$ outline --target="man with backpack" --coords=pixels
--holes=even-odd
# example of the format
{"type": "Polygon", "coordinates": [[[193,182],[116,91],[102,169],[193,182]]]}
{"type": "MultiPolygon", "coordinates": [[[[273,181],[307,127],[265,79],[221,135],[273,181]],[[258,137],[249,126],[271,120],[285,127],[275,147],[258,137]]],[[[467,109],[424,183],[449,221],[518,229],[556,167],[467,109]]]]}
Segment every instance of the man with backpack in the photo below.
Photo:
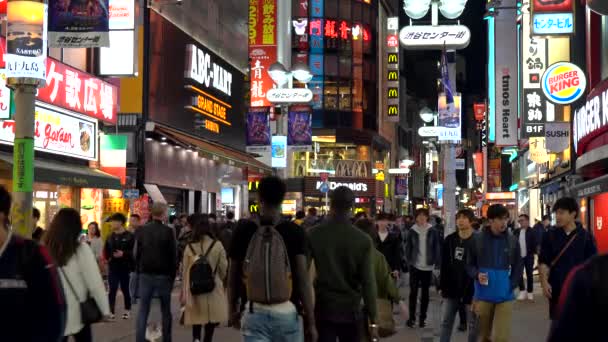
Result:
{"type": "Polygon", "coordinates": [[[473,247],[467,259],[467,271],[471,277],[475,279],[475,289],[473,303],[473,310],[478,317],[479,327],[479,337],[483,341],[506,342],[510,341],[513,304],[515,298],[514,291],[518,285],[522,270],[522,261],[518,242],[507,230],[509,215],[507,208],[499,204],[489,206],[487,214],[489,226],[473,237],[473,247]],[[491,337],[494,331],[494,338],[491,337]]]}
{"type": "Polygon", "coordinates": [[[360,341],[364,338],[361,329],[366,321],[363,308],[367,312],[370,329],[373,337],[377,338],[377,329],[376,325],[377,313],[377,287],[372,262],[372,255],[374,248],[371,238],[353,225],[350,220],[350,213],[355,201],[355,197],[352,191],[347,187],[342,186],[335,189],[330,196],[330,214],[327,220],[310,231],[310,248],[316,271],[315,287],[316,301],[316,317],[319,334],[319,340],[324,342],[347,341],[360,341]],[[361,306],[362,299],[365,307],[361,306]]]}
{"type": "Polygon", "coordinates": [[[11,196],[5,188],[0,186],[0,323],[0,340],[5,341],[36,342],[43,341],[58,341],[63,338],[66,318],[66,304],[62,287],[56,267],[53,263],[46,248],[35,242],[18,236],[11,231],[9,225],[9,214],[11,206],[11,196]]]}
{"type": "Polygon", "coordinates": [[[557,307],[562,287],[570,271],[598,253],[595,242],[591,234],[576,222],[579,210],[578,204],[575,199],[565,197],[557,200],[552,209],[556,216],[556,228],[547,231],[543,237],[539,259],[540,280],[544,295],[549,299],[550,319],[554,321],[557,317],[557,307]]]}
{"type": "Polygon", "coordinates": [[[278,177],[266,177],[260,181],[258,189],[261,216],[258,221],[243,220],[239,222],[234,234],[230,252],[230,266],[228,291],[230,315],[230,325],[238,329],[242,318],[242,334],[245,342],[282,342],[301,341],[303,335],[298,315],[303,315],[307,340],[315,342],[317,338],[314,315],[312,289],[307,270],[307,238],[303,229],[292,222],[281,222],[281,207],[286,191],[286,184],[278,177]]]}
{"type": "Polygon", "coordinates": [[[228,211],[226,214],[226,222],[223,224],[221,226],[218,233],[218,238],[224,247],[225,251],[229,252],[230,250],[232,239],[233,234],[236,227],[235,216],[234,212],[228,211]]]}

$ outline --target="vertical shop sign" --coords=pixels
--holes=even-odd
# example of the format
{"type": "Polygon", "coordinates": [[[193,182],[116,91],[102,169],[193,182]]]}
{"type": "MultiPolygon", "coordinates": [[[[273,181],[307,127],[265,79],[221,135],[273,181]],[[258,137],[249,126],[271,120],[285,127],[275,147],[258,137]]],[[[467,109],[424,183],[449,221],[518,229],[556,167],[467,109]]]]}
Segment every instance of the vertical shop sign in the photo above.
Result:
{"type": "Polygon", "coordinates": [[[322,18],[324,15],[324,0],[310,0],[311,4],[311,7],[310,16],[314,18],[322,18]]]}
{"type": "Polygon", "coordinates": [[[457,95],[453,96],[454,100],[454,107],[450,109],[447,103],[447,99],[445,93],[441,93],[438,97],[438,113],[439,141],[461,141],[461,96],[457,95]]]}
{"type": "Polygon", "coordinates": [[[594,204],[594,217],[592,218],[592,222],[594,230],[594,236],[597,243],[598,251],[600,253],[604,253],[608,252],[608,206],[606,206],[608,199],[608,193],[605,193],[598,195],[593,198],[594,204]]]}
{"type": "Polygon", "coordinates": [[[127,152],[127,144],[128,140],[126,135],[111,135],[107,134],[100,136],[100,169],[105,172],[120,178],[121,185],[126,185],[126,174],[127,152]]]}
{"type": "Polygon", "coordinates": [[[7,27],[6,50],[4,57],[6,72],[6,76],[10,78],[14,77],[16,78],[25,77],[46,80],[46,67],[45,67],[47,51],[47,5],[43,3],[31,1],[13,1],[8,4],[7,11],[8,22],[7,27]]]}
{"type": "Polygon", "coordinates": [[[387,37],[386,48],[388,61],[387,66],[386,78],[387,92],[386,97],[387,109],[387,121],[394,122],[399,122],[399,107],[400,93],[399,82],[400,80],[398,58],[397,58],[399,51],[398,33],[399,27],[399,17],[389,17],[387,20],[387,37]]]}
{"type": "Polygon", "coordinates": [[[501,158],[488,159],[488,180],[487,178],[488,186],[488,192],[500,192],[502,188],[501,175],[501,158]]]}
{"type": "Polygon", "coordinates": [[[549,155],[546,148],[546,141],[545,137],[531,137],[529,140],[529,159],[534,162],[539,164],[545,163],[549,161],[549,155]]]}
{"type": "Polygon", "coordinates": [[[247,148],[246,146],[247,152],[259,153],[260,152],[266,152],[270,151],[271,141],[269,107],[252,107],[247,114],[247,148]]]}
{"type": "Polygon", "coordinates": [[[570,122],[547,122],[545,126],[546,150],[552,153],[559,153],[569,148],[570,144],[570,137],[571,131],[570,126],[570,122]]]}
{"type": "Polygon", "coordinates": [[[19,139],[15,139],[14,144],[14,153],[13,158],[14,162],[13,173],[13,192],[29,192],[33,191],[34,163],[34,139],[30,138],[21,138],[19,139]]]}
{"type": "Polygon", "coordinates": [[[248,35],[249,41],[251,104],[252,107],[260,107],[271,106],[270,102],[266,98],[266,92],[273,87],[273,82],[268,73],[268,69],[277,59],[277,0],[249,0],[249,31],[248,35]]]}
{"type": "Polygon", "coordinates": [[[547,100],[540,89],[523,89],[523,96],[524,109],[523,113],[522,138],[541,137],[545,135],[545,128],[547,105],[547,100]]]}
{"type": "Polygon", "coordinates": [[[56,0],[49,0],[50,13],[49,18],[49,46],[60,48],[78,48],[109,47],[109,0],[72,1],[56,0]]]}
{"type": "Polygon", "coordinates": [[[515,0],[509,0],[502,3],[507,9],[501,9],[495,20],[495,41],[500,43],[496,44],[495,67],[496,72],[495,83],[496,112],[495,125],[495,130],[496,134],[495,141],[497,146],[516,146],[518,143],[518,79],[519,75],[518,68],[517,26],[515,25],[517,13],[515,0]]]}
{"type": "Polygon", "coordinates": [[[312,151],[312,111],[310,106],[300,105],[293,105],[295,106],[290,106],[288,116],[288,147],[293,151],[312,151]]]}

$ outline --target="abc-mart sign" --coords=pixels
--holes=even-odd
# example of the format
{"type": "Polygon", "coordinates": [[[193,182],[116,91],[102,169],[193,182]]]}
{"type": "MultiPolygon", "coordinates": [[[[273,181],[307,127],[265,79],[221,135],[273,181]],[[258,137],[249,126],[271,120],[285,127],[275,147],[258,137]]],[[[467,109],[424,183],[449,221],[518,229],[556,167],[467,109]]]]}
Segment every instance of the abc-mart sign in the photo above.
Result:
{"type": "Polygon", "coordinates": [[[577,66],[571,63],[565,62],[558,62],[548,67],[542,77],[541,84],[542,89],[547,99],[556,104],[563,105],[571,104],[576,101],[584,94],[587,83],[585,73],[577,66]]]}
{"type": "Polygon", "coordinates": [[[470,30],[465,25],[419,26],[414,26],[410,25],[402,28],[399,34],[400,43],[407,49],[416,50],[443,50],[444,48],[448,50],[458,50],[466,48],[470,44],[471,35],[470,30]]]}

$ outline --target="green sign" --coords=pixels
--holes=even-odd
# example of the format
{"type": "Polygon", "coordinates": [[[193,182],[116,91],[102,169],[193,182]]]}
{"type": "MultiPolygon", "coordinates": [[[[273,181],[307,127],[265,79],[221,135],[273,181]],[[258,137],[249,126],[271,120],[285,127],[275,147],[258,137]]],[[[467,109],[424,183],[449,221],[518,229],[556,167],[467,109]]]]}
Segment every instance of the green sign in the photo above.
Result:
{"type": "Polygon", "coordinates": [[[14,144],[14,153],[13,176],[13,192],[33,192],[34,166],[34,139],[30,138],[21,138],[19,139],[15,139],[14,144]]]}

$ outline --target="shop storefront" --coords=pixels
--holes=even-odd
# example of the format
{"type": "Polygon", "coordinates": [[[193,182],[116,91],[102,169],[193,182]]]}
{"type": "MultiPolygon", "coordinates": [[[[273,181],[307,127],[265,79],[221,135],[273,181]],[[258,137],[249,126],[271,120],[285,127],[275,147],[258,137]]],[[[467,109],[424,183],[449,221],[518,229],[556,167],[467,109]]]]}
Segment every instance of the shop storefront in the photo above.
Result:
{"type": "MultiPolygon", "coordinates": [[[[384,183],[377,181],[373,178],[341,177],[336,177],[330,176],[328,179],[328,186],[330,191],[341,186],[345,186],[351,189],[355,195],[355,199],[354,212],[364,212],[369,215],[375,213],[378,209],[378,203],[382,203],[384,199],[384,183]]],[[[298,207],[308,208],[313,207],[324,213],[328,211],[326,193],[322,192],[322,180],[318,177],[304,177],[303,182],[303,188],[297,193],[294,191],[292,196],[301,198],[297,203],[298,207]]]]}
{"type": "Polygon", "coordinates": [[[244,87],[244,74],[157,13],[151,10],[150,21],[150,34],[153,39],[147,52],[154,67],[150,69],[149,86],[145,99],[148,108],[144,154],[145,163],[143,175],[145,189],[153,201],[162,200],[169,204],[173,213],[190,212],[211,212],[221,214],[232,211],[239,217],[247,216],[249,211],[248,181],[250,172],[262,175],[271,173],[270,168],[245,152],[244,87]]]}
{"type": "MultiPolygon", "coordinates": [[[[88,74],[63,64],[49,57],[47,64],[47,86],[38,90],[35,111],[35,131],[34,144],[36,152],[34,164],[30,166],[34,169],[34,206],[41,211],[40,226],[45,227],[60,208],[70,207],[79,209],[84,227],[90,221],[101,221],[104,196],[115,196],[108,190],[121,189],[121,179],[101,171],[97,167],[100,154],[99,141],[100,137],[99,122],[116,123],[118,87],[88,74]]],[[[0,121],[0,183],[8,189],[12,189],[12,166],[13,162],[12,145],[14,138],[15,123],[11,120],[0,121]]],[[[8,108],[10,104],[10,90],[3,85],[0,91],[0,108],[8,108]]]]}

